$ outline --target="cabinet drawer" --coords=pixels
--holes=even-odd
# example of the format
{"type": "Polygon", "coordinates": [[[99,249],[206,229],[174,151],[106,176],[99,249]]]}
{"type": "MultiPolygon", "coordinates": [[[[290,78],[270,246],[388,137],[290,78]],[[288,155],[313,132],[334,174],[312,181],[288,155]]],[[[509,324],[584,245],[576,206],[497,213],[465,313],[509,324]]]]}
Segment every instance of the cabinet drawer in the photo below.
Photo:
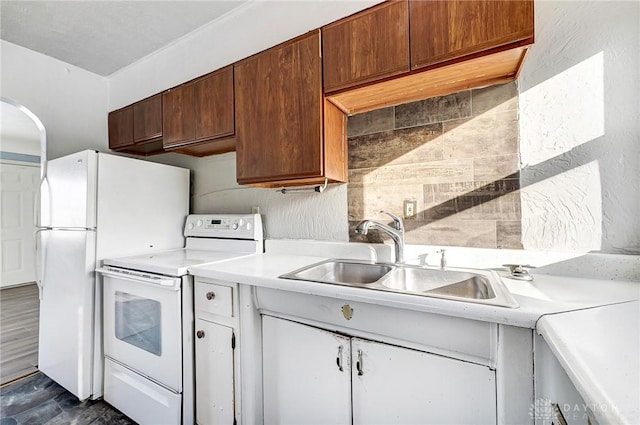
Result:
{"type": "Polygon", "coordinates": [[[226,317],[234,317],[233,300],[233,288],[228,286],[206,283],[196,282],[195,289],[195,306],[196,312],[204,312],[226,317]]]}

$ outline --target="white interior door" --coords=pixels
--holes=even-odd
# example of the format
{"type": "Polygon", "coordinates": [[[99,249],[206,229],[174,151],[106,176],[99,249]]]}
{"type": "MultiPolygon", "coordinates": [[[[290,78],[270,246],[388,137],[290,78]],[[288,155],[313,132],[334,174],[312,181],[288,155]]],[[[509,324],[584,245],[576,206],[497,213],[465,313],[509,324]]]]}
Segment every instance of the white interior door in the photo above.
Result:
{"type": "Polygon", "coordinates": [[[0,287],[5,287],[35,281],[36,275],[35,270],[34,205],[39,179],[40,168],[36,165],[22,165],[2,163],[0,167],[0,232],[1,236],[0,253],[0,268],[1,272],[0,287]]]}
{"type": "Polygon", "coordinates": [[[285,424],[351,424],[350,342],[349,338],[309,326],[267,316],[263,316],[263,381],[264,403],[264,424],[285,424]]]}

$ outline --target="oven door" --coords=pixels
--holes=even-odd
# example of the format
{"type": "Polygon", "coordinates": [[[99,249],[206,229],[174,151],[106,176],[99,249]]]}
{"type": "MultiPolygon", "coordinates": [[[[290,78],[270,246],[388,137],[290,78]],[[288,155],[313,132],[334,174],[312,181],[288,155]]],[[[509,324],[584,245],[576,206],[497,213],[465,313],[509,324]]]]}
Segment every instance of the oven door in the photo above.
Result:
{"type": "Polygon", "coordinates": [[[104,352],[106,356],[123,364],[154,381],[159,383],[178,393],[182,392],[182,349],[181,279],[162,276],[145,274],[108,268],[103,268],[98,270],[103,275],[104,307],[104,352]]]}

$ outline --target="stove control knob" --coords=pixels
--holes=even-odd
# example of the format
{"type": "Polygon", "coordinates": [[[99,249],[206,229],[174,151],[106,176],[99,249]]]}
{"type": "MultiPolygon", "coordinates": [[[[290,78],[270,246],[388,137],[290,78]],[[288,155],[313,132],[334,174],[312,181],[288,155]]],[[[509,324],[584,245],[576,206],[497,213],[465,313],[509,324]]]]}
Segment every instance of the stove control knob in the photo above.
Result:
{"type": "Polygon", "coordinates": [[[240,227],[244,226],[245,222],[244,219],[239,219],[238,224],[239,228],[240,227]]]}
{"type": "Polygon", "coordinates": [[[238,228],[238,223],[234,223],[232,226],[233,231],[234,230],[237,230],[238,228]]]}
{"type": "Polygon", "coordinates": [[[199,219],[196,222],[196,226],[199,227],[201,227],[203,223],[203,221],[199,219]]]}
{"type": "Polygon", "coordinates": [[[247,222],[246,224],[246,228],[247,230],[251,230],[252,228],[252,224],[251,222],[247,222]]]}
{"type": "Polygon", "coordinates": [[[197,338],[200,339],[204,338],[205,334],[204,331],[200,330],[199,329],[196,333],[197,338]]]}
{"type": "Polygon", "coordinates": [[[192,230],[194,228],[194,224],[190,222],[187,226],[188,230],[192,230]]]}

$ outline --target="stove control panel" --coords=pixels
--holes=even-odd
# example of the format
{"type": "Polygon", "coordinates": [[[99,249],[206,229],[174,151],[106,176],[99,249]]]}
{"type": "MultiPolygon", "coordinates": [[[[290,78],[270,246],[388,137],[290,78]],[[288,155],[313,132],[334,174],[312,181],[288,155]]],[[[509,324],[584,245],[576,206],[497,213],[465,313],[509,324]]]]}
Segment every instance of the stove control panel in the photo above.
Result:
{"type": "Polygon", "coordinates": [[[185,225],[184,234],[187,237],[229,238],[236,239],[263,240],[263,231],[261,217],[259,214],[192,214],[187,217],[185,225]]]}

